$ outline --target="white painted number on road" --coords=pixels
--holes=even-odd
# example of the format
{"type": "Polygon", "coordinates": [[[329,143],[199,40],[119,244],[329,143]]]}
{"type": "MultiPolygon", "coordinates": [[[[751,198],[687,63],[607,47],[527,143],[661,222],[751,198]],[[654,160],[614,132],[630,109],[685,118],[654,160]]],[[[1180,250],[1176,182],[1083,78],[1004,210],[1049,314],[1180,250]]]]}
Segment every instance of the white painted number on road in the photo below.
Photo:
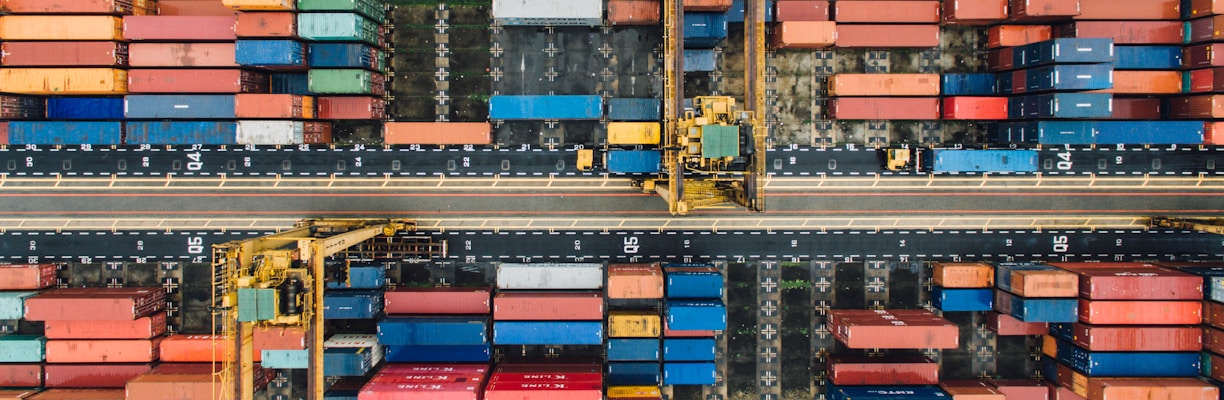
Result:
{"type": "Polygon", "coordinates": [[[1058,235],[1053,237],[1053,251],[1057,253],[1063,253],[1068,252],[1069,248],[1069,240],[1067,236],[1063,235],[1058,235]]]}
{"type": "Polygon", "coordinates": [[[187,250],[188,254],[201,254],[204,252],[203,237],[193,236],[187,238],[187,250]]]}
{"type": "Polygon", "coordinates": [[[202,169],[203,165],[201,153],[197,152],[185,154],[189,161],[186,164],[187,169],[191,171],[198,171],[202,169]]]}
{"type": "Polygon", "coordinates": [[[637,254],[640,248],[639,241],[637,237],[627,237],[623,239],[623,250],[625,254],[637,254]]]}
{"type": "Polygon", "coordinates": [[[1071,152],[1061,152],[1057,154],[1059,160],[1056,165],[1059,170],[1069,170],[1072,168],[1073,164],[1071,160],[1071,152]]]}

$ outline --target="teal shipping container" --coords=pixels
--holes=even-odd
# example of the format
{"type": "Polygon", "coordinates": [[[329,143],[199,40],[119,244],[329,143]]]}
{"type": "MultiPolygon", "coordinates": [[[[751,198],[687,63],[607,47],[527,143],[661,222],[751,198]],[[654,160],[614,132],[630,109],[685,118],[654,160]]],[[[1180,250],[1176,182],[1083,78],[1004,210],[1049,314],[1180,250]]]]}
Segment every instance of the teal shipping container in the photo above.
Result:
{"type": "Polygon", "coordinates": [[[298,32],[302,38],[314,41],[332,41],[363,42],[373,45],[379,45],[378,24],[356,13],[300,13],[298,17],[298,32]]]}
{"type": "Polygon", "coordinates": [[[308,369],[309,363],[308,350],[261,350],[261,365],[264,368],[277,369],[308,369]]]}
{"type": "Polygon", "coordinates": [[[45,355],[45,337],[36,335],[6,335],[0,337],[0,362],[5,363],[39,363],[44,361],[45,355]]]}
{"type": "Polygon", "coordinates": [[[14,320],[24,318],[24,303],[26,299],[37,294],[37,292],[29,291],[12,291],[10,292],[0,292],[0,320],[14,320]]]}
{"type": "Polygon", "coordinates": [[[386,17],[386,13],[383,0],[297,0],[297,9],[300,11],[333,11],[356,12],[379,23],[385,22],[386,17]]]}

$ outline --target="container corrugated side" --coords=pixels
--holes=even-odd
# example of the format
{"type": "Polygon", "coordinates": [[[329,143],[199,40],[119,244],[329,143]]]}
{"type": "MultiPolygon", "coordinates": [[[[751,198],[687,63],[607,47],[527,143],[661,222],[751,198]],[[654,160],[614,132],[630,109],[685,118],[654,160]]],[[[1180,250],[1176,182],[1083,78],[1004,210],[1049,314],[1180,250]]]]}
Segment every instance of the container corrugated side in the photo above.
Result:
{"type": "Polygon", "coordinates": [[[846,73],[830,76],[826,87],[830,96],[938,96],[940,92],[940,76],[936,74],[905,74],[901,73],[881,74],[864,74],[846,73]]]}
{"type": "Polygon", "coordinates": [[[660,317],[657,312],[635,311],[609,311],[607,314],[608,337],[625,338],[635,337],[656,338],[660,336],[662,330],[660,317]]]}
{"type": "Polygon", "coordinates": [[[1204,126],[1196,121],[1101,121],[1096,124],[1097,130],[1096,144],[1149,144],[1153,145],[1168,144],[1202,144],[1204,140],[1204,126]]]}
{"type": "Polygon", "coordinates": [[[26,299],[31,297],[37,294],[37,292],[31,291],[5,291],[0,293],[0,320],[16,320],[24,318],[25,308],[24,303],[26,299]]]}
{"type": "Polygon", "coordinates": [[[488,333],[489,317],[388,317],[378,323],[378,332],[379,342],[385,345],[430,345],[434,346],[451,345],[483,345],[488,343],[488,333]]]}
{"type": "Polygon", "coordinates": [[[1055,36],[1062,37],[1101,38],[1111,38],[1117,45],[1132,44],[1181,44],[1184,39],[1184,27],[1182,21],[1078,21],[1054,27],[1055,36]]]}
{"type": "Polygon", "coordinates": [[[827,388],[827,399],[832,400],[895,400],[899,399],[914,400],[945,400],[951,397],[937,386],[925,385],[883,386],[852,386],[844,385],[840,386],[829,384],[827,388]]]}
{"type": "Polygon", "coordinates": [[[117,362],[140,363],[158,360],[158,349],[161,338],[150,339],[92,340],[87,339],[67,340],[47,340],[46,345],[46,359],[48,363],[106,363],[117,362]]]}
{"type": "Polygon", "coordinates": [[[601,289],[603,285],[603,268],[602,264],[584,263],[529,264],[502,263],[497,266],[497,288],[502,289],[601,289]]]}
{"type": "Polygon", "coordinates": [[[607,3],[607,19],[611,25],[656,25],[660,23],[661,17],[660,4],[658,0],[609,0],[607,3]]]}
{"type": "Polygon", "coordinates": [[[606,294],[609,299],[659,299],[664,297],[664,278],[661,268],[656,264],[610,264],[607,268],[607,287],[606,294]]]}
{"type": "Polygon", "coordinates": [[[18,94],[59,95],[124,94],[128,89],[128,72],[120,69],[102,68],[5,68],[0,70],[0,91],[18,94]]]}
{"type": "Polygon", "coordinates": [[[313,68],[359,68],[375,70],[380,70],[382,53],[370,45],[359,43],[310,43],[308,50],[308,63],[313,68]]]}
{"type": "Polygon", "coordinates": [[[1078,346],[1091,351],[1197,351],[1204,347],[1203,330],[1196,326],[1104,326],[1076,323],[1072,324],[1054,324],[1049,331],[1051,335],[1074,343],[1078,346]]]}
{"type": "Polygon", "coordinates": [[[428,345],[385,345],[385,359],[390,362],[432,363],[437,362],[489,362],[491,358],[491,345],[486,344],[482,345],[446,345],[442,346],[428,345]]]}
{"type": "Polygon", "coordinates": [[[389,314],[490,314],[491,290],[487,288],[399,288],[394,290],[389,290],[384,293],[385,303],[384,311],[389,314]]]}
{"type": "Polygon", "coordinates": [[[234,43],[139,43],[129,45],[129,65],[134,67],[237,67],[234,43]]]}
{"type": "Polygon", "coordinates": [[[1091,352],[1066,341],[1058,340],[1057,345],[1057,355],[1058,361],[1087,376],[1134,377],[1192,377],[1199,375],[1200,359],[1196,352],[1091,352]]]}
{"type": "Polygon", "coordinates": [[[633,385],[656,386],[662,384],[660,364],[656,362],[607,362],[606,367],[605,382],[609,385],[633,385]]]}
{"type": "Polygon", "coordinates": [[[938,364],[925,357],[906,357],[898,356],[873,358],[845,356],[841,357],[832,357],[827,364],[827,375],[830,382],[836,385],[934,385],[939,383],[939,368],[938,364]]]}
{"type": "MultiPolygon", "coordinates": [[[[770,17],[776,16],[776,20],[780,22],[793,21],[830,21],[830,1],[818,0],[816,1],[780,1],[774,2],[774,15],[769,15],[768,10],[766,22],[772,22],[770,17]]],[[[743,0],[737,0],[733,5],[737,11],[736,18],[730,18],[730,22],[742,23],[744,18],[742,10],[744,6],[743,0]]]]}
{"type": "Polygon", "coordinates": [[[910,98],[894,97],[839,97],[828,100],[828,108],[829,118],[841,120],[936,120],[940,118],[939,105],[939,99],[934,97],[914,97],[910,98]]]}
{"type": "Polygon", "coordinates": [[[159,15],[155,16],[125,16],[122,22],[123,38],[134,41],[146,40],[155,41],[232,41],[237,39],[234,29],[236,19],[232,16],[204,16],[184,15],[176,16],[159,15]]]}
{"type": "Polygon", "coordinates": [[[74,144],[109,145],[122,144],[123,132],[123,124],[119,122],[47,121],[13,121],[8,123],[9,131],[8,140],[9,144],[33,144],[37,145],[74,144]]]}
{"type": "Polygon", "coordinates": [[[238,123],[229,121],[175,121],[171,122],[157,121],[130,121],[125,124],[126,132],[125,144],[132,144],[171,145],[178,144],[207,144],[211,145],[232,144],[237,144],[237,137],[238,123]]]}
{"type": "Polygon", "coordinates": [[[957,348],[959,343],[959,330],[956,325],[928,311],[921,310],[834,310],[829,313],[828,323],[835,338],[850,348],[859,349],[870,348],[895,349],[957,348]]]}
{"type": "Polygon", "coordinates": [[[323,11],[354,12],[380,23],[385,22],[387,12],[384,9],[384,1],[380,0],[348,0],[344,1],[322,0],[297,0],[297,9],[301,11],[323,11]]]}
{"type": "Polygon", "coordinates": [[[235,28],[236,36],[246,38],[275,37],[295,37],[297,33],[297,20],[296,13],[290,12],[238,12],[235,28]]]}
{"type": "Polygon", "coordinates": [[[936,23],[940,21],[940,3],[936,1],[883,1],[879,0],[869,1],[842,0],[834,2],[833,20],[842,23],[936,23]]]}
{"type": "Polygon", "coordinates": [[[1074,18],[1078,20],[1177,20],[1181,18],[1180,8],[1182,3],[1180,0],[1079,0],[1080,14],[1074,18]]]}
{"type": "Polygon", "coordinates": [[[985,324],[987,328],[993,331],[1000,336],[1025,336],[1045,334],[1049,329],[1047,323],[1039,322],[1025,322],[1017,319],[1008,314],[992,311],[985,313],[985,324]]]}
{"type": "Polygon", "coordinates": [[[264,119],[309,119],[314,118],[315,114],[314,98],[309,96],[282,94],[252,94],[246,93],[234,95],[235,118],[264,119]]]}
{"type": "Polygon", "coordinates": [[[27,310],[25,319],[35,321],[58,320],[64,321],[81,320],[130,320],[152,314],[164,309],[166,305],[164,289],[159,288],[128,287],[130,288],[62,288],[43,292],[36,296],[27,300],[26,305],[27,310]]]}
{"type": "Polygon", "coordinates": [[[132,93],[265,93],[269,91],[268,75],[260,72],[237,69],[183,69],[135,69],[128,71],[128,91],[132,93]]]}
{"type": "Polygon", "coordinates": [[[235,60],[238,65],[254,67],[284,69],[304,68],[308,66],[307,59],[307,48],[304,43],[289,39],[241,39],[236,42],[235,49],[235,60]]]}
{"type": "Polygon", "coordinates": [[[1173,379],[1169,378],[1161,379],[1093,378],[1088,380],[1087,394],[1090,400],[1105,400],[1119,398],[1133,398],[1137,399],[1152,398],[1165,398],[1183,400],[1208,400],[1220,398],[1220,388],[1210,383],[1188,378],[1173,379]]]}
{"type": "Polygon", "coordinates": [[[663,354],[662,359],[668,362],[698,362],[715,361],[717,346],[716,341],[712,338],[667,338],[662,341],[663,354]]]}
{"type": "Polygon", "coordinates": [[[0,266],[0,290],[35,290],[50,287],[56,283],[57,268],[56,264],[4,264],[0,266]]]}
{"type": "Polygon", "coordinates": [[[1075,38],[1059,38],[1028,44],[1021,47],[1014,53],[1016,65],[1020,67],[1031,67],[1052,64],[1093,63],[1110,63],[1114,61],[1114,44],[1112,40],[1107,38],[1087,37],[1079,37],[1075,38]]]}
{"type": "Polygon", "coordinates": [[[727,309],[720,300],[667,300],[665,314],[668,326],[677,330],[725,330],[727,325],[727,309]]]}
{"type": "Polygon", "coordinates": [[[23,363],[19,364],[7,363],[0,363],[0,387],[14,388],[23,387],[39,387],[43,386],[43,369],[42,364],[32,363],[23,363]]]}
{"type": "Polygon", "coordinates": [[[334,290],[325,292],[323,310],[325,319],[371,319],[381,313],[384,302],[381,290],[334,290]]]}
{"type": "Polygon", "coordinates": [[[933,306],[945,312],[969,312],[988,311],[992,310],[993,294],[991,289],[947,289],[940,287],[934,287],[931,296],[933,306]]]}
{"type": "Polygon", "coordinates": [[[528,321],[533,320],[559,321],[564,320],[600,320],[604,314],[604,304],[602,294],[594,292],[567,292],[503,291],[496,294],[493,299],[493,317],[495,321],[510,320],[528,321]]]}
{"type": "Polygon", "coordinates": [[[242,11],[285,11],[297,9],[295,0],[223,0],[221,1],[225,6],[242,11]]]}
{"type": "Polygon", "coordinates": [[[377,23],[358,14],[352,13],[298,13],[298,34],[304,39],[315,41],[333,41],[362,42],[374,45],[379,45],[379,27],[377,23]]]}
{"type": "Polygon", "coordinates": [[[161,362],[192,362],[197,363],[212,362],[212,360],[227,360],[224,346],[214,346],[214,342],[220,344],[223,339],[212,335],[192,335],[176,334],[165,337],[161,342],[159,349],[160,353],[159,358],[161,362]]]}
{"type": "Polygon", "coordinates": [[[871,48],[886,47],[909,48],[927,48],[938,47],[940,43],[940,29],[938,25],[901,24],[889,25],[867,24],[836,24],[836,46],[844,48],[871,48]]]}
{"type": "Polygon", "coordinates": [[[985,263],[952,263],[938,262],[933,264],[932,282],[937,286],[948,288],[988,288],[994,286],[994,267],[985,263]]]}
{"type": "Polygon", "coordinates": [[[232,17],[239,13],[237,10],[226,6],[220,2],[189,0],[159,0],[157,3],[157,11],[155,14],[162,16],[225,16],[232,17]]]}
{"type": "Polygon", "coordinates": [[[573,95],[539,96],[534,95],[495,95],[490,98],[489,103],[490,119],[498,120],[533,119],[599,119],[602,114],[602,100],[601,96],[573,95]]]}
{"type": "Polygon", "coordinates": [[[45,346],[46,340],[43,336],[10,334],[11,335],[0,336],[0,362],[9,363],[40,363],[44,361],[45,357],[45,346]]]}
{"type": "Polygon", "coordinates": [[[1002,290],[995,290],[994,307],[996,311],[1007,313],[1013,317],[1025,322],[1073,322],[1077,321],[1078,304],[1076,299],[1062,298],[1027,298],[1018,296],[1002,290]]]}
{"type": "Polygon", "coordinates": [[[663,385],[714,385],[717,381],[717,376],[716,365],[713,363],[675,363],[663,363],[663,385]]]}
{"type": "Polygon", "coordinates": [[[488,123],[482,122],[386,122],[384,126],[383,136],[385,144],[459,145],[486,145],[492,143],[492,128],[488,123]]]}
{"type": "Polygon", "coordinates": [[[7,15],[0,17],[0,36],[8,40],[22,41],[53,40],[94,40],[103,41],[124,39],[124,34],[122,28],[122,21],[119,17],[100,15],[7,15]]]}
{"type": "Polygon", "coordinates": [[[1034,150],[976,150],[954,149],[931,149],[924,154],[926,165],[922,165],[924,169],[939,173],[965,173],[972,172],[981,173],[985,172],[996,173],[1013,173],[1036,172],[1038,156],[1034,150]]]}
{"type": "Polygon", "coordinates": [[[719,13],[710,13],[694,12],[685,14],[683,30],[683,39],[686,48],[701,49],[713,48],[727,38],[728,32],[727,15],[719,13]]]}
{"type": "Polygon", "coordinates": [[[46,118],[54,120],[118,120],[124,118],[124,97],[49,97],[47,101],[46,118]]]}
{"type": "Polygon", "coordinates": [[[684,63],[684,70],[687,72],[711,72],[717,69],[716,55],[713,49],[685,49],[683,53],[684,63]]]}
{"type": "Polygon", "coordinates": [[[1042,263],[996,263],[996,287],[1022,296],[1035,297],[1078,297],[1078,275],[1042,263]]]}
{"type": "Polygon", "coordinates": [[[656,338],[609,338],[605,344],[607,360],[611,362],[624,361],[660,361],[660,341],[656,338]]]}
{"type": "Polygon", "coordinates": [[[838,29],[837,24],[831,21],[788,21],[779,23],[773,31],[771,46],[776,49],[811,49],[832,47],[836,42],[838,29]]]}
{"type": "Polygon", "coordinates": [[[125,97],[124,105],[126,119],[236,119],[235,95],[130,95],[125,97]]]}
{"type": "Polygon", "coordinates": [[[942,17],[943,23],[953,25],[988,25],[1006,19],[1008,15],[1008,0],[947,0],[943,2],[942,17]]]}
{"type": "Polygon", "coordinates": [[[237,120],[236,144],[266,145],[291,145],[304,143],[304,123],[300,121],[276,121],[254,120],[237,120]]]}
{"type": "Polygon", "coordinates": [[[622,150],[618,151],[605,152],[605,167],[609,173],[618,174],[651,174],[660,172],[660,165],[662,156],[660,151],[656,150],[622,150]]]}
{"type": "Polygon", "coordinates": [[[1202,322],[1202,303],[1197,301],[1093,301],[1085,299],[1079,299],[1079,321],[1094,324],[1134,325],[1167,324],[1165,325],[1194,324],[1202,322]]]}
{"type": "Polygon", "coordinates": [[[64,67],[71,66],[118,67],[127,66],[129,61],[129,47],[127,43],[111,41],[38,41],[34,42],[5,42],[0,45],[0,64],[9,67],[20,67],[24,66],[41,67],[64,67]]]}
{"type": "Polygon", "coordinates": [[[545,0],[494,0],[491,12],[493,18],[504,25],[565,25],[596,26],[602,24],[603,14],[603,0],[580,0],[561,3],[545,0]]]}
{"type": "Polygon", "coordinates": [[[988,36],[987,47],[993,49],[1000,48],[1021,46],[1051,39],[1052,35],[1051,27],[1047,25],[996,25],[988,29],[988,36]]]}
{"type": "MultiPolygon", "coordinates": [[[[143,5],[143,1],[121,0],[6,0],[5,5],[6,12],[16,14],[133,14],[137,5],[143,5]]],[[[142,12],[146,11],[144,7],[140,7],[142,12]]]]}
{"type": "Polygon", "coordinates": [[[603,343],[604,331],[602,322],[594,321],[563,321],[553,322],[531,321],[498,321],[493,324],[493,343],[499,345],[599,345],[603,343]]]}
{"type": "Polygon", "coordinates": [[[1115,46],[1115,69],[1120,70],[1172,70],[1179,69],[1182,65],[1182,46],[1115,46]]]}
{"type": "Polygon", "coordinates": [[[152,364],[148,363],[104,363],[82,364],[58,364],[50,363],[45,365],[45,374],[46,386],[50,388],[79,388],[83,387],[98,388],[123,388],[128,381],[150,371],[152,364]]]}
{"type": "Polygon", "coordinates": [[[44,333],[48,339],[147,339],[159,336],[167,331],[166,312],[158,312],[151,315],[131,320],[91,321],[87,320],[69,321],[48,320],[44,322],[44,333]]]}
{"type": "Polygon", "coordinates": [[[382,97],[362,96],[320,96],[316,98],[317,109],[317,118],[321,119],[342,120],[380,120],[386,117],[386,102],[382,97]]]}
{"type": "Polygon", "coordinates": [[[610,98],[607,105],[608,119],[614,121],[657,121],[660,117],[661,103],[658,99],[650,98],[610,98]]]}

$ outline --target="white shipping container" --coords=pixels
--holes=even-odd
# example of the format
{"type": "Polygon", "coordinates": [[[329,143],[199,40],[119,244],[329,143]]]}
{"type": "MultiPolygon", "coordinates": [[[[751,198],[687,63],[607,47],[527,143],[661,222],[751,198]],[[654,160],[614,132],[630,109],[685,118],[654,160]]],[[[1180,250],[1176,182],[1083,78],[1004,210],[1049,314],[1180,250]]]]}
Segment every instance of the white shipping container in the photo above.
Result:
{"type": "Polygon", "coordinates": [[[304,143],[304,123],[300,121],[276,120],[242,120],[238,122],[237,133],[237,144],[268,145],[292,145],[304,143]]]}
{"type": "Polygon", "coordinates": [[[598,263],[531,263],[527,264],[503,263],[497,266],[497,288],[502,289],[601,289],[603,285],[603,265],[598,263]]]}
{"type": "Polygon", "coordinates": [[[378,342],[376,334],[355,334],[341,333],[336,334],[324,341],[324,348],[368,348],[372,349],[371,354],[372,360],[370,365],[377,365],[382,361],[383,355],[383,348],[378,342]]]}
{"type": "Polygon", "coordinates": [[[503,25],[558,25],[597,26],[602,24],[603,12],[603,0],[493,0],[492,17],[503,25]]]}
{"type": "Polygon", "coordinates": [[[0,292],[0,320],[15,320],[24,318],[24,304],[25,300],[37,294],[39,292],[27,291],[15,291],[11,292],[0,292]]]}

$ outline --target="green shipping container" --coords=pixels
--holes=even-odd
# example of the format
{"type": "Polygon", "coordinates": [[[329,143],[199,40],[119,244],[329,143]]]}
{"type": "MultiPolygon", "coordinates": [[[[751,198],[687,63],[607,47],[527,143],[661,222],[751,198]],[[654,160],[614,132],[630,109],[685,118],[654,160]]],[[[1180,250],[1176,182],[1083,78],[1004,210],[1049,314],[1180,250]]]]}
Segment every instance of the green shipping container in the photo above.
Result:
{"type": "Polygon", "coordinates": [[[0,362],[5,363],[39,363],[44,361],[45,351],[45,337],[34,335],[6,335],[0,337],[0,362]]]}
{"type": "Polygon", "coordinates": [[[298,17],[298,33],[304,39],[320,41],[361,41],[375,46],[379,46],[378,33],[378,24],[358,14],[352,13],[300,13],[298,17]]]}
{"type": "Polygon", "coordinates": [[[355,12],[365,16],[381,24],[385,22],[386,14],[384,1],[378,0],[298,0],[297,7],[299,11],[324,11],[355,12]]]}
{"type": "Polygon", "coordinates": [[[356,69],[311,69],[309,73],[308,87],[310,92],[318,94],[373,94],[378,95],[382,93],[375,90],[375,84],[381,85],[381,82],[376,82],[376,74],[372,71],[356,69]]]}
{"type": "Polygon", "coordinates": [[[39,292],[27,291],[13,291],[11,292],[0,292],[0,320],[14,320],[24,318],[24,300],[37,294],[39,292]]]}
{"type": "Polygon", "coordinates": [[[279,369],[307,369],[309,364],[308,359],[308,350],[261,350],[261,365],[264,368],[279,369]]]}
{"type": "Polygon", "coordinates": [[[737,126],[715,125],[706,125],[700,127],[701,131],[702,158],[711,158],[734,157],[739,156],[739,129],[737,126]]]}

